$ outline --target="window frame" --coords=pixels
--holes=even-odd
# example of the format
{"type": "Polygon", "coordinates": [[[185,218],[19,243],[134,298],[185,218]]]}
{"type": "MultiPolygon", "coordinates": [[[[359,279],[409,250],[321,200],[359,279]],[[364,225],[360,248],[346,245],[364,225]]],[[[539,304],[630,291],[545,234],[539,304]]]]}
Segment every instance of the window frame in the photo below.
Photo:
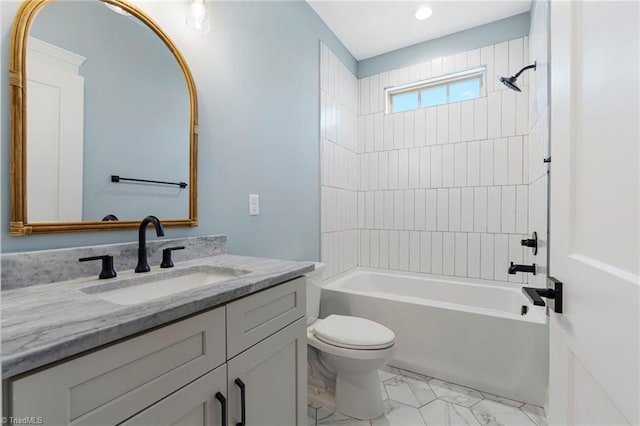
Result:
{"type": "Polygon", "coordinates": [[[420,92],[428,88],[439,87],[443,86],[447,88],[447,101],[443,104],[438,105],[445,105],[451,103],[449,99],[450,95],[449,90],[449,86],[453,83],[479,78],[480,82],[480,94],[478,98],[472,98],[477,99],[486,96],[486,76],[487,66],[483,66],[452,73],[428,79],[401,85],[388,87],[384,89],[385,95],[385,114],[395,113],[392,110],[393,105],[392,100],[394,95],[417,92],[418,96],[418,108],[407,110],[402,112],[412,111],[426,107],[421,106],[420,92]]]}

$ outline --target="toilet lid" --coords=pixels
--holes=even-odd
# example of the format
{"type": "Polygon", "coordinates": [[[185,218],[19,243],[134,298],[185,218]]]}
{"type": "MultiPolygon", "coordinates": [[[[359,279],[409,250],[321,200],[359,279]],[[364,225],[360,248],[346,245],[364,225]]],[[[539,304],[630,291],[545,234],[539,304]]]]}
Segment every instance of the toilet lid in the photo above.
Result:
{"type": "Polygon", "coordinates": [[[393,345],[395,337],[393,331],[382,325],[373,321],[358,317],[335,315],[330,315],[313,327],[313,334],[320,340],[332,345],[346,348],[363,349],[380,349],[387,348],[393,345]]]}

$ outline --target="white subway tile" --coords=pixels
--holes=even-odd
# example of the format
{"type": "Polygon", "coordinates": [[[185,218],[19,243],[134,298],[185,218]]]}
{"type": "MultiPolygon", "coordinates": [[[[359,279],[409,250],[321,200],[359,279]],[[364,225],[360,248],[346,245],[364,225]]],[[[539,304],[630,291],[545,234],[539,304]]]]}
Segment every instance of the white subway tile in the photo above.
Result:
{"type": "Polygon", "coordinates": [[[474,190],[474,232],[487,232],[487,187],[475,187],[474,190]]]}
{"type": "Polygon", "coordinates": [[[420,150],[417,148],[413,148],[408,151],[409,171],[409,175],[408,188],[418,188],[420,183],[420,150]]]}
{"type": "Polygon", "coordinates": [[[375,141],[374,137],[375,125],[375,115],[367,115],[365,118],[365,152],[374,152],[374,145],[375,141]]]}
{"type": "Polygon", "coordinates": [[[368,267],[370,264],[370,231],[366,230],[360,230],[360,260],[359,265],[361,266],[368,267]]]}
{"type": "Polygon", "coordinates": [[[409,270],[413,272],[420,272],[420,232],[416,231],[410,231],[409,234],[409,270]]]}
{"type": "Polygon", "coordinates": [[[528,232],[528,185],[519,185],[516,189],[516,232],[522,234],[527,234],[528,232]]]}
{"type": "Polygon", "coordinates": [[[379,112],[374,115],[374,151],[382,151],[384,148],[384,133],[383,129],[384,123],[383,113],[379,112]]]}
{"type": "Polygon", "coordinates": [[[442,147],[442,187],[454,187],[455,163],[454,145],[446,145],[442,147]]]}
{"type": "Polygon", "coordinates": [[[370,267],[375,268],[379,268],[379,258],[380,248],[379,246],[380,242],[379,235],[379,231],[375,230],[372,230],[370,236],[370,267]]]}
{"type": "MultiPolygon", "coordinates": [[[[358,227],[360,228],[364,228],[366,220],[365,215],[366,210],[365,205],[365,197],[366,192],[359,192],[357,193],[358,201],[358,208],[357,206],[358,212],[357,211],[358,217],[358,227]]],[[[327,188],[323,188],[323,193],[324,195],[324,190],[327,188]]],[[[324,204],[323,206],[323,211],[324,209],[324,204]]]]}
{"type": "Polygon", "coordinates": [[[365,198],[365,227],[368,229],[374,229],[375,218],[374,213],[375,212],[374,207],[374,191],[367,191],[365,198]]]}
{"type": "Polygon", "coordinates": [[[494,279],[500,281],[507,281],[508,279],[509,256],[508,241],[508,236],[504,234],[495,234],[494,268],[494,279]]]}
{"type": "MultiPolygon", "coordinates": [[[[366,133],[365,128],[365,124],[366,120],[364,116],[360,116],[358,119],[357,143],[357,153],[365,153],[365,137],[366,133]]],[[[327,137],[328,135],[328,131],[329,123],[327,120],[327,137]]]]}
{"type": "Polygon", "coordinates": [[[467,148],[467,186],[476,186],[480,185],[480,142],[476,141],[468,143],[467,148]]]}
{"type": "Polygon", "coordinates": [[[337,64],[338,60],[336,56],[331,52],[329,50],[328,57],[328,91],[331,96],[335,96],[337,82],[336,73],[337,64]]]}
{"type": "Polygon", "coordinates": [[[461,201],[461,230],[465,232],[473,232],[474,228],[474,191],[472,187],[462,188],[461,201]]]}
{"type": "Polygon", "coordinates": [[[434,77],[439,76],[443,74],[443,57],[438,57],[440,58],[436,58],[431,61],[432,67],[432,76],[434,77]]]}
{"type": "Polygon", "coordinates": [[[529,135],[522,136],[523,140],[523,183],[530,183],[529,176],[529,135]]]}
{"type": "Polygon", "coordinates": [[[385,90],[389,85],[389,72],[383,72],[378,75],[379,77],[379,84],[378,88],[379,100],[379,109],[381,112],[385,112],[386,101],[385,90]]]}
{"type": "Polygon", "coordinates": [[[397,189],[398,187],[399,166],[398,165],[398,151],[389,151],[389,164],[388,168],[389,178],[389,183],[388,185],[389,189],[397,189]]]}
{"type": "Polygon", "coordinates": [[[394,120],[394,124],[393,126],[394,130],[394,134],[393,138],[394,142],[394,149],[404,148],[404,126],[403,113],[393,113],[394,120]]]}
{"type": "Polygon", "coordinates": [[[409,252],[410,248],[409,235],[409,231],[399,231],[399,258],[398,269],[405,271],[409,271],[409,252]]]}
{"type": "Polygon", "coordinates": [[[428,61],[421,64],[420,65],[420,80],[424,80],[429,79],[432,75],[431,63],[432,62],[428,61]]]}
{"type": "Polygon", "coordinates": [[[454,57],[454,70],[457,71],[462,71],[467,69],[468,65],[467,52],[463,52],[463,53],[456,54],[454,57]]]}
{"type": "Polygon", "coordinates": [[[399,83],[399,70],[397,69],[393,69],[395,70],[390,70],[388,73],[388,77],[389,87],[393,87],[398,85],[399,83]]]}
{"type": "Polygon", "coordinates": [[[449,138],[449,122],[448,105],[445,104],[437,107],[437,144],[444,144],[448,142],[449,138]]]}
{"type": "Polygon", "coordinates": [[[378,73],[374,75],[370,76],[369,87],[370,92],[369,97],[370,113],[376,113],[382,111],[380,103],[379,86],[379,80],[378,73]]]}
{"type": "Polygon", "coordinates": [[[369,190],[378,190],[379,174],[379,166],[378,153],[373,152],[368,155],[369,159],[369,190]]]}
{"type": "Polygon", "coordinates": [[[448,231],[449,227],[448,220],[448,207],[449,209],[448,200],[448,189],[437,189],[437,227],[438,231],[448,231]]]}
{"type": "Polygon", "coordinates": [[[419,188],[426,188],[430,187],[431,156],[430,155],[431,152],[429,147],[423,147],[419,149],[419,161],[420,165],[419,176],[419,188]]]}
{"type": "Polygon", "coordinates": [[[425,273],[431,273],[431,251],[432,247],[431,238],[431,232],[420,232],[420,272],[425,273]]]}
{"type": "Polygon", "coordinates": [[[431,168],[430,166],[431,175],[430,179],[432,188],[437,188],[442,186],[442,146],[434,146],[429,149],[431,150],[430,154],[431,168]]]}
{"type": "Polygon", "coordinates": [[[398,70],[398,84],[402,85],[410,82],[409,77],[409,67],[404,67],[399,69],[398,70]]]}
{"type": "Polygon", "coordinates": [[[461,188],[450,188],[449,191],[449,219],[448,219],[450,231],[457,232],[461,230],[461,188]]]}
{"type": "Polygon", "coordinates": [[[516,233],[516,186],[504,186],[502,189],[502,233],[516,233]]]}
{"type": "Polygon", "coordinates": [[[509,75],[513,75],[517,73],[523,66],[523,38],[517,38],[509,41],[508,51],[509,59],[509,75]]]}
{"type": "Polygon", "coordinates": [[[378,153],[379,177],[378,181],[378,185],[379,189],[384,190],[389,189],[389,152],[383,151],[378,153]]]}
{"type": "Polygon", "coordinates": [[[326,121],[327,117],[326,110],[326,98],[327,96],[325,91],[321,91],[320,96],[320,137],[322,139],[326,138],[326,121]]]}
{"type": "Polygon", "coordinates": [[[493,140],[485,140],[480,142],[480,185],[484,186],[488,186],[493,185],[494,177],[493,162],[494,158],[493,145],[493,140]]]}
{"type": "Polygon", "coordinates": [[[385,230],[381,230],[379,233],[379,246],[380,250],[379,257],[379,267],[385,269],[389,268],[389,231],[385,230]]]}
{"type": "Polygon", "coordinates": [[[467,66],[470,70],[472,68],[479,67],[481,64],[481,50],[479,49],[476,49],[468,51],[467,56],[467,66]]]}
{"type": "Polygon", "coordinates": [[[502,113],[501,122],[502,126],[501,135],[504,136],[511,136],[515,135],[516,129],[516,92],[511,90],[506,90],[501,92],[502,113]]]}
{"type": "Polygon", "coordinates": [[[416,82],[420,80],[420,64],[416,64],[409,67],[408,72],[409,77],[408,78],[409,82],[416,82]]]}
{"type": "Polygon", "coordinates": [[[461,141],[461,102],[449,103],[449,129],[448,133],[449,137],[448,142],[454,143],[461,141]]]}
{"type": "Polygon", "coordinates": [[[398,169],[398,186],[400,189],[404,189],[408,188],[409,172],[409,166],[408,149],[402,149],[398,151],[398,162],[399,160],[398,169]]]}
{"type": "Polygon", "coordinates": [[[414,129],[414,138],[415,146],[420,147],[426,144],[426,108],[420,108],[415,110],[414,129]]]}
{"type": "Polygon", "coordinates": [[[501,206],[502,188],[493,186],[488,188],[488,201],[487,224],[487,232],[496,233],[501,232],[501,206]]]}
{"type": "Polygon", "coordinates": [[[364,78],[360,79],[360,115],[364,115],[369,114],[370,110],[370,103],[369,96],[370,98],[369,82],[370,80],[368,76],[364,78]]]}
{"type": "Polygon", "coordinates": [[[328,47],[321,42],[320,55],[320,74],[321,82],[320,86],[323,91],[328,91],[328,69],[329,65],[328,64],[329,60],[328,47]]]}
{"type": "Polygon", "coordinates": [[[383,220],[383,224],[385,229],[393,229],[394,219],[394,191],[383,191],[383,211],[384,209],[383,215],[384,219],[383,220]]]}
{"type": "MultiPolygon", "coordinates": [[[[513,74],[509,74],[508,53],[508,42],[505,42],[494,45],[494,61],[495,69],[494,71],[497,76],[501,76],[508,77],[513,74]]],[[[496,88],[500,90],[504,90],[506,89],[501,83],[496,83],[496,88]]]]}
{"type": "Polygon", "coordinates": [[[435,231],[437,227],[437,190],[433,189],[428,189],[425,191],[426,203],[426,229],[430,231],[435,231]]]}
{"type": "Polygon", "coordinates": [[[494,279],[494,234],[481,234],[480,249],[480,266],[481,278],[490,280],[494,279]]]}
{"type": "Polygon", "coordinates": [[[424,189],[416,189],[415,192],[415,230],[426,230],[426,195],[424,189]]]}
{"type": "Polygon", "coordinates": [[[468,277],[476,278],[480,278],[480,261],[481,257],[480,248],[480,234],[476,233],[469,233],[468,236],[468,251],[467,255],[468,259],[468,269],[467,273],[468,277]]]}
{"type": "Polygon", "coordinates": [[[494,160],[493,164],[494,168],[494,185],[508,185],[508,139],[504,138],[499,138],[494,140],[494,160]]]}
{"type": "Polygon", "coordinates": [[[436,274],[442,274],[443,268],[443,233],[439,232],[431,232],[431,273],[436,274]]]}
{"type": "Polygon", "coordinates": [[[480,98],[474,101],[474,133],[473,139],[477,140],[480,139],[486,139],[488,136],[488,101],[486,97],[480,98]]]}
{"type": "Polygon", "coordinates": [[[433,145],[437,143],[437,107],[430,107],[425,109],[425,119],[426,123],[425,126],[426,137],[425,139],[426,145],[433,145]]]}
{"type": "Polygon", "coordinates": [[[528,116],[529,112],[528,93],[527,87],[523,87],[523,92],[516,94],[516,135],[524,135],[529,133],[529,121],[528,116]]]}
{"type": "Polygon", "coordinates": [[[404,229],[410,230],[415,229],[415,213],[414,194],[414,190],[404,190],[404,229]]]}
{"type": "Polygon", "coordinates": [[[323,233],[321,235],[321,252],[320,261],[326,264],[327,268],[325,274],[328,276],[331,269],[330,260],[330,249],[329,245],[330,243],[329,239],[331,234],[323,233]]]}
{"type": "MultiPolygon", "coordinates": [[[[525,256],[524,249],[521,245],[521,239],[526,237],[523,235],[519,235],[513,234],[508,236],[508,240],[509,252],[508,259],[510,263],[512,261],[516,264],[521,264],[525,263],[525,256]]],[[[508,275],[508,280],[511,282],[524,283],[526,279],[525,273],[518,272],[514,275],[508,275]]]]}
{"type": "Polygon", "coordinates": [[[446,275],[454,275],[455,271],[455,233],[445,232],[443,235],[443,274],[446,275]]]}
{"type": "Polygon", "coordinates": [[[399,235],[398,231],[389,231],[389,269],[397,270],[399,265],[399,235]]]}
{"type": "Polygon", "coordinates": [[[467,185],[467,145],[469,144],[455,144],[455,177],[454,181],[456,187],[463,187],[467,185]]]}
{"type": "Polygon", "coordinates": [[[454,72],[455,70],[455,59],[453,55],[451,55],[443,58],[443,74],[449,74],[454,72]]]}
{"type": "Polygon", "coordinates": [[[393,149],[394,143],[393,139],[394,133],[394,122],[393,115],[389,114],[384,115],[383,124],[383,144],[384,150],[389,150],[393,149]]]}
{"type": "Polygon", "coordinates": [[[511,185],[523,183],[523,143],[522,136],[518,136],[514,137],[510,137],[508,141],[508,183],[511,185]]]}
{"type": "Polygon", "coordinates": [[[411,147],[415,146],[415,114],[413,110],[409,111],[403,113],[404,117],[404,133],[403,131],[404,139],[404,147],[411,147]]]}
{"type": "Polygon", "coordinates": [[[326,138],[334,142],[338,141],[337,140],[337,103],[332,97],[328,96],[326,99],[326,109],[327,113],[326,126],[326,138]]]}
{"type": "Polygon", "coordinates": [[[369,175],[370,177],[369,169],[370,165],[369,160],[369,154],[361,154],[360,157],[360,190],[369,190],[369,175]]]}
{"type": "Polygon", "coordinates": [[[399,230],[404,229],[404,192],[400,190],[398,191],[394,191],[394,229],[399,230]]]}
{"type": "Polygon", "coordinates": [[[486,65],[487,69],[486,76],[487,91],[493,91],[496,78],[496,74],[494,66],[494,46],[488,46],[481,48],[481,64],[486,65]]]}
{"type": "Polygon", "coordinates": [[[488,105],[488,125],[487,134],[488,138],[495,138],[501,136],[502,128],[502,101],[501,92],[498,91],[494,92],[489,92],[487,97],[488,105]]]}
{"type": "Polygon", "coordinates": [[[467,277],[467,267],[468,263],[467,256],[467,247],[468,249],[467,234],[465,233],[455,233],[455,276],[467,277]]]}
{"type": "Polygon", "coordinates": [[[460,105],[461,121],[461,127],[460,140],[465,141],[469,141],[474,139],[475,126],[474,119],[474,100],[469,100],[457,104],[460,105]]]}

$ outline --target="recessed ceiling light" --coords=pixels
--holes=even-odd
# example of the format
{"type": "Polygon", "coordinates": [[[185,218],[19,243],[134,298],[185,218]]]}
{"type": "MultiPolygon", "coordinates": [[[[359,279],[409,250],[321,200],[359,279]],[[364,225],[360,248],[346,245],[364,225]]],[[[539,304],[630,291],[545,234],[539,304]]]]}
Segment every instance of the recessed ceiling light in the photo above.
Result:
{"type": "Polygon", "coordinates": [[[432,9],[426,6],[423,6],[416,11],[415,15],[416,19],[420,20],[424,20],[430,17],[433,13],[432,9]]]}

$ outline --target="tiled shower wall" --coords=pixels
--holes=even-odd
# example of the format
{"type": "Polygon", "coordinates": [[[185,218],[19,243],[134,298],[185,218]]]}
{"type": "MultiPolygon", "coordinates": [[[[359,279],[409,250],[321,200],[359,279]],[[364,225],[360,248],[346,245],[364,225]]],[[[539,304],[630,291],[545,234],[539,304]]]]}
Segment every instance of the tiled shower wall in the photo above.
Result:
{"type": "Polygon", "coordinates": [[[359,232],[357,228],[357,202],[359,158],[357,151],[358,93],[358,80],[322,42],[320,52],[320,84],[321,98],[320,112],[321,198],[321,261],[327,264],[326,277],[354,268],[358,263],[359,232]]]}
{"type": "Polygon", "coordinates": [[[359,266],[518,282],[524,282],[523,274],[508,276],[509,261],[522,264],[526,254],[519,241],[528,234],[528,155],[529,111],[527,74],[520,78],[522,94],[509,90],[496,80],[496,75],[512,75],[522,67],[528,57],[528,40],[524,37],[360,79],[360,110],[357,151],[360,155],[360,173],[358,199],[358,228],[360,232],[359,266]],[[481,66],[487,66],[486,95],[478,99],[393,114],[385,114],[384,88],[481,66]]]}

